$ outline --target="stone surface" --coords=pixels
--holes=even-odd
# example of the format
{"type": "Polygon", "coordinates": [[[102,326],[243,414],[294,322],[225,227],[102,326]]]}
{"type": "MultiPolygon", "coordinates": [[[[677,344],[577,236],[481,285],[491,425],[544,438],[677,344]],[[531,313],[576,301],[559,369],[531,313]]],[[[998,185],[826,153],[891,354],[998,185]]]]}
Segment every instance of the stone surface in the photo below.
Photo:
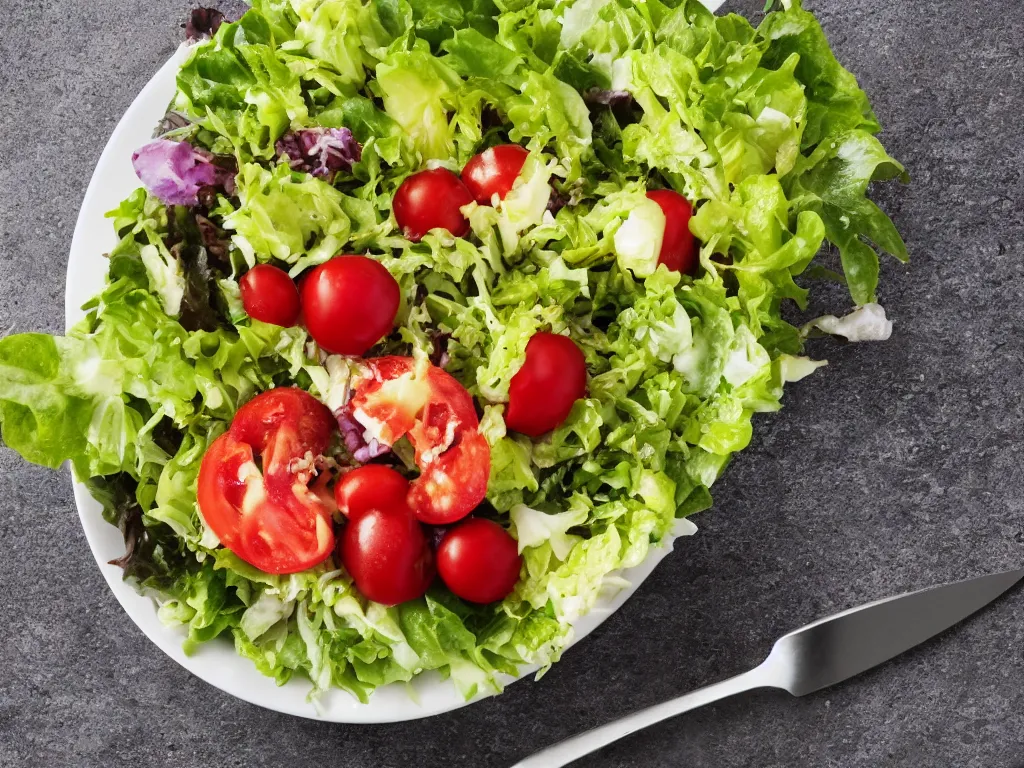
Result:
{"type": "MultiPolygon", "coordinates": [[[[841,56],[874,100],[888,148],[910,168],[913,184],[878,189],[878,197],[904,234],[914,259],[908,267],[885,262],[880,296],[895,322],[895,336],[886,344],[844,346],[821,341],[812,351],[829,359],[830,367],[790,389],[783,413],[757,419],[757,436],[716,488],[716,508],[698,518],[701,534],[681,544],[624,608],[538,682],[518,682],[502,696],[429,721],[374,727],[336,726],[282,716],[233,700],[180,669],[142,636],[106,589],[78,525],[67,475],[27,466],[7,450],[0,451],[0,577],[4,607],[0,630],[0,765],[128,766],[505,766],[548,743],[757,664],[778,634],[835,610],[912,588],[1021,565],[1024,555],[1024,474],[1021,457],[1024,297],[1024,52],[1024,20],[1017,0],[964,0],[954,5],[918,0],[810,0],[841,56]]],[[[1024,596],[1020,591],[963,627],[839,689],[798,700],[766,692],[719,704],[621,742],[585,763],[591,766],[864,766],[1014,768],[1024,762],[1024,596]]],[[[64,269],[76,213],[95,162],[116,120],[175,45],[189,3],[104,0],[51,3],[5,0],[0,58],[0,331],[57,331],[63,324],[64,269]]],[[[760,0],[730,0],[733,10],[759,17],[760,0]]],[[[841,293],[824,290],[817,308],[842,309],[841,293]]]]}

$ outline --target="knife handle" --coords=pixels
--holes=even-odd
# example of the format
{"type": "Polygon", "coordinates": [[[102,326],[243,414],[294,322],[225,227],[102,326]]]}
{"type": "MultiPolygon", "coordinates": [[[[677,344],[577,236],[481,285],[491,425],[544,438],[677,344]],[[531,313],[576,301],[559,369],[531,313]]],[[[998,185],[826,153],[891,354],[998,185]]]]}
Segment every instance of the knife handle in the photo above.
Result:
{"type": "Polygon", "coordinates": [[[558,768],[624,737],[667,719],[728,697],[759,688],[776,687],[766,664],[755,669],[721,682],[705,687],[671,700],[643,709],[607,724],[593,729],[550,746],[516,764],[511,768],[558,768]]]}

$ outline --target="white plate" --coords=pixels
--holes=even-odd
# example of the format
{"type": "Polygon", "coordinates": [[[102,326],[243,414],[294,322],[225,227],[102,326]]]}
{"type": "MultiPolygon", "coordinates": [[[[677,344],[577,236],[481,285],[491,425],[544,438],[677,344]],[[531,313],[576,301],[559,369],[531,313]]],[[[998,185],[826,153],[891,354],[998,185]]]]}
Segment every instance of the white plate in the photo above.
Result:
{"type": "MultiPolygon", "coordinates": [[[[343,691],[332,691],[321,700],[317,709],[306,700],[310,684],[298,677],[281,687],[259,673],[250,661],[237,655],[230,641],[213,641],[189,657],[181,650],[185,632],[160,623],[154,601],[139,594],[121,578],[121,568],[107,564],[125,552],[119,530],[102,519],[101,508],[82,484],[74,483],[74,493],[80,517],[88,541],[108,585],[129,616],[147,636],[170,657],[198,677],[232,695],[259,706],[294,715],[348,723],[377,723],[409,720],[442,713],[468,704],[451,684],[433,673],[415,678],[412,696],[406,686],[393,685],[379,688],[365,706],[343,691]]],[[[84,317],[80,307],[103,289],[107,263],[103,255],[117,244],[111,222],[103,216],[140,185],[130,162],[133,151],[151,139],[152,132],[174,94],[176,73],[188,50],[183,46],[155,75],[124,114],[103,151],[86,192],[73,237],[67,273],[66,320],[68,328],[84,317]]],[[[593,610],[573,624],[577,643],[620,607],[671,549],[671,544],[652,551],[644,564],[621,573],[632,585],[599,601],[593,610]]],[[[692,526],[686,522],[679,530],[692,533],[692,526]]],[[[534,671],[524,668],[522,677],[534,671]]]]}

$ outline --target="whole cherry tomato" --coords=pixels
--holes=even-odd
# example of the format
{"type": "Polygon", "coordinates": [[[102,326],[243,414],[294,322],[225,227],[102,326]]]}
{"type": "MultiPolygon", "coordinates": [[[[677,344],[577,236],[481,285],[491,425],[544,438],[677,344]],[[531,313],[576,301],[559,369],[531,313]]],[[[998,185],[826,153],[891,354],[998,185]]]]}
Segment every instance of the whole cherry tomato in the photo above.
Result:
{"type": "Polygon", "coordinates": [[[693,214],[693,207],[683,196],[673,190],[660,189],[647,191],[647,197],[657,203],[665,214],[666,223],[658,264],[663,264],[671,271],[675,271],[685,274],[692,274],[699,263],[697,242],[689,228],[689,222],[693,214]]]}
{"type": "Polygon", "coordinates": [[[459,209],[472,202],[472,195],[457,175],[443,168],[436,168],[417,172],[404,180],[394,195],[393,210],[397,222],[405,237],[416,243],[431,230],[437,228],[446,230],[456,237],[464,236],[469,231],[469,223],[459,209]]]}
{"type": "Polygon", "coordinates": [[[301,293],[302,309],[307,329],[318,345],[328,352],[347,355],[361,355],[391,331],[400,305],[401,298],[399,284],[383,265],[373,259],[359,255],[341,255],[314,268],[303,281],[301,293]]]}
{"type": "Polygon", "coordinates": [[[491,205],[495,194],[500,200],[504,198],[513,187],[529,154],[527,150],[516,144],[506,144],[490,148],[472,157],[462,170],[461,179],[477,202],[482,205],[491,205]]]}
{"type": "Polygon", "coordinates": [[[435,575],[434,557],[423,528],[404,501],[390,506],[373,507],[350,519],[343,531],[339,548],[340,561],[352,577],[358,590],[370,600],[387,605],[394,605],[419,598],[427,591],[435,575]]]}
{"type": "Polygon", "coordinates": [[[452,592],[467,601],[484,604],[501,600],[512,592],[519,577],[522,561],[516,540],[495,522],[480,518],[472,518],[460,523],[444,536],[437,553],[437,567],[439,575],[452,592]]]}
{"type": "Polygon", "coordinates": [[[240,281],[240,290],[243,306],[250,317],[263,322],[285,327],[291,327],[297,323],[300,313],[299,293],[295,284],[285,271],[268,264],[260,264],[247,271],[240,281]]]}
{"type": "Polygon", "coordinates": [[[511,378],[505,421],[509,429],[534,437],[538,437],[562,424],[568,416],[576,400],[584,397],[586,390],[586,363],[582,351],[569,337],[540,331],[527,342],[523,367],[511,378]]]}
{"type": "Polygon", "coordinates": [[[404,504],[409,493],[409,481],[395,470],[384,465],[369,464],[355,469],[342,476],[335,486],[335,499],[340,512],[351,520],[371,509],[390,508],[404,504]]]}

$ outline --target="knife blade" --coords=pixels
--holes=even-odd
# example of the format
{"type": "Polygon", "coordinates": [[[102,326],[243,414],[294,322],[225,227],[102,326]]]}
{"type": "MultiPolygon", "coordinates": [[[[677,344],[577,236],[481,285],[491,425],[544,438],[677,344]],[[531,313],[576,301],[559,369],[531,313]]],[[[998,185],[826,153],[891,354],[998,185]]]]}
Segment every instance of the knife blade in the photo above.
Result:
{"type": "Polygon", "coordinates": [[[797,696],[805,695],[842,682],[881,664],[951,628],[990,603],[1024,578],[1024,569],[989,575],[926,589],[870,603],[809,624],[781,638],[765,663],[772,666],[778,686],[797,696]]]}
{"type": "Polygon", "coordinates": [[[765,661],[758,667],[735,677],[640,711],[554,745],[516,764],[513,768],[559,768],[610,743],[651,725],[718,700],[759,688],[780,688],[800,697],[840,683],[877,666],[951,628],[992,602],[1024,578],[1024,570],[1013,570],[930,588],[870,603],[811,623],[780,638],[765,661]]]}

